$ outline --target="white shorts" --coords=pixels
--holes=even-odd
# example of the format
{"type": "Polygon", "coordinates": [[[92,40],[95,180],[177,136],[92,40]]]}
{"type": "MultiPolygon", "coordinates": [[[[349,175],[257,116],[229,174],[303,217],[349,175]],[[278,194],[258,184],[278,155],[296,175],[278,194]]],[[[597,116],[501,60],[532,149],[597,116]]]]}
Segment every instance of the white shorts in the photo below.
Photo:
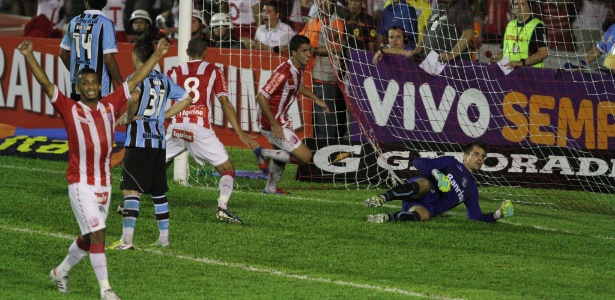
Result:
{"type": "Polygon", "coordinates": [[[299,139],[297,135],[291,130],[287,128],[283,127],[284,139],[278,139],[273,137],[272,131],[268,131],[261,128],[261,132],[263,136],[267,137],[271,144],[276,146],[280,149],[289,153],[293,151],[299,147],[302,143],[301,139],[299,139]]]}
{"type": "Polygon", "coordinates": [[[217,137],[214,131],[203,127],[197,124],[189,123],[177,123],[169,125],[166,135],[167,148],[166,151],[166,161],[169,161],[186,150],[188,150],[199,164],[202,165],[206,162],[214,166],[218,166],[230,159],[224,146],[217,137]]]}
{"type": "Polygon", "coordinates": [[[81,231],[83,235],[95,232],[100,230],[106,228],[106,221],[111,200],[111,186],[94,186],[82,183],[73,183],[68,186],[69,195],[71,206],[81,231]]]}

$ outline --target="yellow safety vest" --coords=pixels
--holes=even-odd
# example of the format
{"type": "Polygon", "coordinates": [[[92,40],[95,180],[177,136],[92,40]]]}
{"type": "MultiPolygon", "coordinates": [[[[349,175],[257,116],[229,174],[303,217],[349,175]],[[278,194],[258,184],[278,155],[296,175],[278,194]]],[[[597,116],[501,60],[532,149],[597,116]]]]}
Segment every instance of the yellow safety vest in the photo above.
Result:
{"type": "MultiPolygon", "coordinates": [[[[509,22],[506,28],[503,47],[503,57],[508,57],[510,61],[520,61],[529,57],[529,46],[531,38],[535,28],[539,24],[545,24],[538,19],[535,18],[530,21],[521,27],[519,27],[516,19],[509,22]]],[[[540,62],[530,66],[540,68],[544,67],[544,61],[540,62]]]]}

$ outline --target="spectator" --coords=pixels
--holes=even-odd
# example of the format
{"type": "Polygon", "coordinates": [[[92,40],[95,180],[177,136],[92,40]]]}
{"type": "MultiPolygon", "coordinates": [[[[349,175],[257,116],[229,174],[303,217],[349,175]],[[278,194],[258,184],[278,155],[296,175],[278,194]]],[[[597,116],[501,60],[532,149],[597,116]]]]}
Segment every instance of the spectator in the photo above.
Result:
{"type": "Polygon", "coordinates": [[[263,24],[259,26],[253,40],[242,38],[242,41],[245,48],[256,50],[277,50],[278,54],[281,46],[287,45],[291,38],[296,34],[289,25],[281,22],[277,2],[269,2],[261,3],[263,8],[262,11],[262,18],[263,24]]]}
{"type": "Polygon", "coordinates": [[[115,37],[115,30],[113,22],[104,16],[101,10],[107,2],[107,0],[85,0],[86,10],[81,14],[76,16],[70,21],[66,32],[60,46],[60,57],[65,66],[69,71],[71,75],[71,98],[79,100],[80,96],[75,87],[79,70],[87,66],[101,75],[102,83],[101,95],[105,96],[110,93],[112,86],[112,79],[120,86],[123,82],[117,62],[114,55],[118,52],[115,37]]]}
{"type": "Polygon", "coordinates": [[[402,27],[405,31],[408,38],[408,42],[412,47],[416,47],[418,36],[418,19],[416,9],[407,3],[406,0],[391,0],[391,5],[385,6],[382,12],[382,17],[377,31],[378,37],[378,41],[383,47],[384,45],[385,35],[390,27],[394,25],[402,27]]]}
{"type": "Polygon", "coordinates": [[[26,24],[24,28],[24,36],[28,37],[47,38],[62,38],[62,33],[60,29],[55,29],[45,14],[41,14],[32,18],[26,24]]]}
{"type": "MultiPolygon", "coordinates": [[[[202,38],[203,39],[208,40],[208,39],[205,34],[204,25],[203,11],[194,9],[192,10],[191,29],[191,38],[198,37],[202,38]]],[[[178,45],[178,39],[173,39],[171,43],[173,45],[178,45]]]]}
{"type": "Polygon", "coordinates": [[[497,54],[493,61],[497,61],[506,56],[510,61],[505,65],[511,68],[518,66],[530,66],[540,68],[544,67],[544,61],[548,55],[546,28],[545,24],[538,19],[532,16],[532,9],[528,0],[514,0],[513,7],[513,12],[516,18],[507,25],[504,39],[501,45],[502,51],[497,54]]]}
{"type": "MultiPolygon", "coordinates": [[[[430,18],[431,14],[431,7],[428,1],[424,0],[406,0],[409,5],[415,9],[417,20],[417,26],[419,26],[415,30],[418,34],[417,44],[422,41],[425,30],[430,18]]],[[[392,4],[392,0],[387,0],[384,4],[385,8],[392,4]]]]}
{"type": "Polygon", "coordinates": [[[156,27],[152,26],[152,20],[148,12],[144,10],[139,9],[132,12],[131,16],[129,20],[133,31],[136,35],[134,39],[130,43],[145,42],[149,42],[151,43],[157,40],[158,30],[156,27]]]}
{"type": "Polygon", "coordinates": [[[38,0],[38,3],[36,15],[39,16],[42,14],[44,14],[50,22],[54,29],[61,30],[63,25],[66,23],[66,13],[64,9],[64,0],[38,0]]]}
{"type": "Polygon", "coordinates": [[[240,40],[236,39],[231,33],[232,25],[231,20],[229,14],[223,13],[213,14],[210,25],[211,31],[211,36],[210,43],[211,47],[219,48],[234,49],[243,49],[243,46],[240,40]]]}
{"type": "Polygon", "coordinates": [[[442,63],[457,59],[468,61],[472,60],[469,50],[470,44],[474,36],[474,14],[467,0],[438,0],[438,9],[432,11],[432,16],[428,25],[426,35],[422,42],[413,50],[406,54],[407,57],[412,57],[416,54],[420,54],[424,49],[427,55],[432,51],[434,51],[439,54],[439,59],[442,63]]]}
{"type": "MultiPolygon", "coordinates": [[[[129,24],[128,16],[130,16],[134,11],[139,9],[144,10],[148,12],[150,16],[157,16],[162,13],[171,9],[172,9],[175,0],[125,0],[124,23],[129,24]]],[[[128,34],[133,34],[133,32],[129,31],[128,34]]]]}
{"type": "Polygon", "coordinates": [[[316,7],[313,0],[294,0],[292,4],[292,9],[289,14],[288,19],[289,19],[289,23],[296,32],[300,31],[304,28],[305,24],[310,17],[310,11],[316,7]]]}
{"type": "Polygon", "coordinates": [[[396,25],[395,25],[388,29],[387,35],[388,39],[388,43],[387,47],[381,47],[375,54],[372,60],[372,64],[377,64],[382,58],[386,54],[404,55],[408,58],[411,58],[410,54],[414,55],[415,51],[411,51],[412,47],[407,44],[407,38],[404,29],[396,25]]]}
{"type": "Polygon", "coordinates": [[[370,51],[376,51],[377,47],[376,32],[376,24],[374,18],[363,10],[363,0],[348,0],[347,6],[349,14],[345,20],[345,27],[344,31],[346,34],[346,40],[349,48],[370,51]]]}
{"type": "Polygon", "coordinates": [[[124,16],[125,4],[126,0],[108,0],[106,5],[103,9],[103,14],[114,22],[116,31],[116,42],[127,43],[128,39],[124,25],[124,16]]]}
{"type": "MultiPolygon", "coordinates": [[[[169,245],[169,216],[168,201],[166,195],[168,189],[165,164],[166,154],[166,143],[164,125],[164,121],[185,109],[192,101],[187,92],[162,73],[154,70],[138,85],[138,90],[132,93],[125,119],[128,124],[126,131],[125,152],[122,164],[122,174],[120,186],[124,195],[124,200],[118,211],[122,213],[122,236],[120,240],[113,243],[108,249],[121,250],[129,250],[134,249],[133,242],[134,230],[139,213],[141,194],[149,194],[154,202],[155,215],[159,231],[159,238],[154,245],[165,247],[169,245]],[[179,102],[165,111],[164,110],[168,99],[179,102]]],[[[132,54],[132,60],[135,70],[141,68],[154,52],[154,44],[147,42],[140,42],[135,45],[132,54]]]]}
{"type": "Polygon", "coordinates": [[[228,0],[229,4],[229,14],[231,18],[233,26],[233,36],[237,36],[244,38],[252,39],[257,29],[257,24],[262,24],[260,17],[260,0],[228,0]]]}
{"type": "Polygon", "coordinates": [[[602,25],[609,26],[608,28],[598,43],[589,51],[585,54],[585,58],[581,60],[579,64],[581,68],[589,68],[590,64],[597,61],[601,56],[605,54],[609,59],[604,61],[604,66],[609,69],[615,70],[615,65],[612,61],[615,55],[615,18],[610,18],[605,21],[602,25]]]}
{"type": "Polygon", "coordinates": [[[332,114],[325,114],[325,110],[318,106],[314,106],[314,131],[316,139],[343,138],[347,131],[347,116],[345,100],[337,82],[337,71],[340,67],[340,61],[334,57],[342,56],[345,41],[343,37],[344,31],[344,24],[331,1],[327,0],[316,0],[320,15],[316,15],[310,18],[304,28],[299,34],[308,37],[313,48],[313,56],[307,70],[311,70],[313,82],[312,90],[315,95],[326,103],[332,114]],[[329,60],[329,53],[335,58],[329,60]],[[329,25],[325,28],[322,22],[329,25]]]}

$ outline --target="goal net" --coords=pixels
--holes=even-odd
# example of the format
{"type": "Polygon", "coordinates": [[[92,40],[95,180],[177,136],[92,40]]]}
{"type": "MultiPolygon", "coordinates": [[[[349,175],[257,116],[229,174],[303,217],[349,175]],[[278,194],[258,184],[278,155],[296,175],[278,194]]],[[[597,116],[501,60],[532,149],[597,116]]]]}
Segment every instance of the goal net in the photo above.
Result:
{"type": "MultiPolygon", "coordinates": [[[[417,174],[411,163],[415,157],[430,157],[447,154],[462,158],[462,145],[480,139],[493,147],[481,171],[475,176],[482,189],[482,197],[495,200],[508,199],[519,202],[590,211],[615,212],[615,163],[611,151],[615,146],[615,81],[611,73],[613,53],[613,31],[607,31],[615,20],[612,1],[541,1],[473,0],[398,0],[376,1],[275,0],[281,21],[298,32],[318,21],[322,29],[315,35],[326,53],[319,51],[306,68],[307,85],[324,97],[334,112],[323,119],[309,101],[300,100],[292,110],[294,130],[314,152],[313,162],[286,173],[298,180],[315,183],[330,182],[342,186],[373,186],[397,184],[417,174]],[[422,45],[423,52],[408,57],[417,46],[422,45]],[[382,46],[386,54],[374,60],[374,56],[382,46]],[[401,46],[395,39],[396,30],[401,36],[401,46]],[[324,70],[318,66],[325,63],[333,70],[324,70]],[[549,56],[539,60],[545,49],[549,56]],[[513,29],[506,26],[516,20],[513,29]],[[520,18],[524,13],[532,18],[520,18]]],[[[257,24],[271,21],[270,13],[261,13],[268,2],[246,1],[203,1],[200,7],[208,23],[217,12],[229,13],[233,23],[231,33],[237,40],[244,39],[252,50],[235,50],[228,46],[208,49],[208,57],[222,67],[227,77],[232,101],[236,108],[243,130],[258,136],[262,145],[269,145],[259,134],[255,121],[255,95],[278,64],[288,58],[288,54],[275,52],[273,47],[254,48],[257,24]]],[[[218,106],[211,117],[218,133],[231,149],[238,170],[257,170],[252,153],[235,138],[218,106]]],[[[267,28],[266,33],[273,34],[276,28],[267,28]]],[[[192,169],[193,175],[203,171],[192,169]]]]}

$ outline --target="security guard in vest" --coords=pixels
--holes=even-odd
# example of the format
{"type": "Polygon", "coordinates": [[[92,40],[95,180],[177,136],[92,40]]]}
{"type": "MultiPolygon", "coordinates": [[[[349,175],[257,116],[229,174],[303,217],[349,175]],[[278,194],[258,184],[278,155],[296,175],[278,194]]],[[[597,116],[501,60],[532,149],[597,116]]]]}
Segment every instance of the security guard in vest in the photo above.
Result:
{"type": "Polygon", "coordinates": [[[516,18],[509,22],[506,29],[504,39],[501,47],[502,51],[497,54],[493,61],[498,61],[504,57],[508,57],[509,61],[506,66],[512,68],[516,66],[529,66],[539,68],[544,67],[544,61],[548,55],[548,51],[546,33],[546,25],[540,20],[532,16],[532,11],[529,0],[513,0],[513,11],[516,18]]]}

